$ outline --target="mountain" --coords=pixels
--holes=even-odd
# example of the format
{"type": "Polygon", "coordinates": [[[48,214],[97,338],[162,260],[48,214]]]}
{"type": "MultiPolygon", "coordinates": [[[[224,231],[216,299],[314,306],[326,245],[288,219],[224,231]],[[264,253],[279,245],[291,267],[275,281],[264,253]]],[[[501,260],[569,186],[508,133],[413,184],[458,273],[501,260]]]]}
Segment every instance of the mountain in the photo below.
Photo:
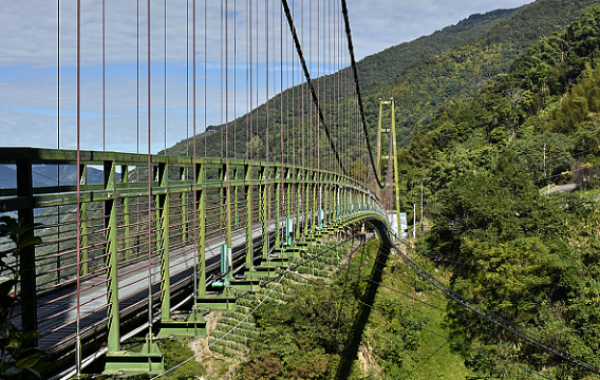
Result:
{"type": "MultiPolygon", "coordinates": [[[[34,165],[32,169],[33,173],[33,187],[45,187],[58,186],[60,177],[60,185],[77,185],[77,170],[76,165],[60,165],[60,172],[59,174],[57,165],[34,165]]],[[[0,165],[0,188],[16,188],[16,167],[13,165],[0,165]]],[[[93,167],[88,167],[87,180],[87,184],[99,184],[104,182],[104,171],[93,167]]]]}
{"type": "MultiPolygon", "coordinates": [[[[531,179],[537,181],[543,178],[545,173],[554,182],[576,180],[576,172],[568,174],[574,164],[596,164],[600,155],[600,91],[600,27],[600,6],[587,9],[582,16],[563,30],[548,37],[529,47],[527,52],[511,63],[509,70],[490,82],[471,98],[454,101],[438,110],[429,123],[418,130],[410,148],[402,152],[403,172],[406,176],[434,176],[430,184],[436,192],[445,187],[457,173],[448,178],[437,171],[445,163],[456,166],[466,164],[465,171],[484,170],[491,161],[481,157],[475,158],[478,154],[490,156],[499,153],[511,152],[519,158],[531,179]]],[[[546,181],[539,181],[541,187],[546,181]]]]}
{"type": "MultiPolygon", "coordinates": [[[[497,76],[508,71],[512,62],[542,37],[551,35],[577,18],[586,7],[595,4],[597,0],[539,0],[513,10],[497,11],[484,15],[475,15],[456,25],[419,40],[397,46],[363,60],[359,64],[364,75],[363,84],[368,85],[363,90],[366,120],[372,141],[376,132],[379,98],[396,98],[397,135],[400,147],[409,147],[414,131],[428,124],[439,108],[453,101],[470,98],[489,81],[495,81],[497,76]]],[[[315,128],[308,130],[311,102],[305,97],[303,114],[301,86],[297,86],[269,99],[270,147],[278,146],[282,128],[286,145],[283,153],[285,162],[293,162],[295,157],[305,157],[308,165],[315,165],[316,148],[320,149],[322,157],[330,157],[329,145],[323,132],[317,145],[315,128]],[[282,122],[280,106],[282,98],[287,111],[282,122]],[[306,141],[302,144],[303,120],[305,125],[306,141]]],[[[322,109],[326,115],[338,114],[336,122],[329,121],[332,138],[344,160],[356,166],[358,159],[369,165],[366,148],[349,150],[344,144],[353,140],[352,111],[351,85],[339,86],[327,85],[336,79],[345,84],[352,79],[347,68],[335,74],[319,79],[318,92],[322,109]]],[[[266,108],[264,104],[252,111],[252,133],[249,132],[250,117],[245,115],[229,123],[229,156],[264,159],[266,155],[266,108]]],[[[212,133],[206,140],[206,156],[223,157],[224,126],[210,126],[212,133]]],[[[167,150],[170,155],[185,155],[187,142],[183,140],[167,150]]],[[[270,148],[270,159],[279,161],[282,157],[278,149],[270,148]]],[[[197,138],[197,152],[202,155],[205,150],[204,138],[197,138]]],[[[336,163],[329,159],[321,160],[325,169],[334,169],[336,163]]],[[[385,138],[382,142],[386,147],[389,142],[385,138]]]]}
{"type": "Polygon", "coordinates": [[[401,75],[366,92],[366,104],[368,109],[369,125],[374,125],[377,117],[378,98],[398,98],[396,113],[397,113],[398,139],[401,146],[410,146],[412,132],[421,126],[427,125],[440,107],[460,99],[465,99],[475,94],[490,80],[496,80],[497,75],[508,72],[513,61],[521,55],[527,52],[528,47],[538,42],[540,38],[547,37],[560,30],[581,15],[583,9],[598,3],[594,0],[539,0],[523,7],[506,20],[495,24],[489,31],[456,48],[450,49],[441,54],[428,57],[405,69],[401,75]]]}
{"type": "Polygon", "coordinates": [[[440,54],[447,50],[461,45],[489,31],[498,23],[506,20],[525,8],[523,7],[506,10],[497,10],[483,14],[474,14],[454,25],[449,26],[428,36],[424,36],[410,42],[400,44],[386,49],[378,53],[368,56],[357,62],[357,66],[361,88],[365,89],[375,83],[383,83],[401,74],[410,65],[428,57],[440,54]]]}
{"type": "MultiPolygon", "coordinates": [[[[389,48],[379,53],[366,57],[357,63],[360,84],[364,88],[384,82],[401,74],[406,67],[426,57],[444,52],[488,31],[496,24],[507,19],[512,15],[519,12],[522,8],[507,10],[499,10],[483,14],[473,15],[455,25],[449,26],[428,36],[422,37],[410,42],[397,45],[389,48]]],[[[325,107],[340,96],[349,96],[353,81],[348,68],[339,71],[338,76],[330,75],[319,78],[323,106],[325,107]],[[337,94],[326,92],[326,88],[333,88],[333,82],[336,78],[344,82],[340,87],[350,92],[337,94]]],[[[210,152],[220,156],[221,148],[220,134],[214,134],[223,129],[224,125],[208,126],[209,132],[208,136],[213,135],[208,144],[210,152]]],[[[264,104],[255,110],[254,118],[258,124],[253,132],[256,137],[264,144],[264,138],[261,134],[266,129],[263,120],[266,114],[266,109],[264,104]]],[[[294,110],[300,110],[301,96],[300,86],[283,91],[283,96],[286,100],[290,99],[297,104],[294,110]]],[[[245,136],[249,115],[245,115],[231,122],[229,126],[238,125],[237,133],[239,137],[245,136]]],[[[183,154],[193,138],[187,144],[185,139],[168,149],[169,154],[183,154]]],[[[278,110],[280,95],[276,95],[268,102],[273,110],[278,110]]],[[[196,136],[198,143],[198,152],[204,152],[204,133],[196,136]]],[[[236,147],[236,151],[245,153],[249,149],[241,140],[236,147]]],[[[294,116],[298,119],[301,115],[298,111],[294,111],[294,116]]],[[[305,100],[306,108],[308,114],[308,101],[305,100]]],[[[261,157],[261,152],[257,150],[259,157],[261,157]]]]}

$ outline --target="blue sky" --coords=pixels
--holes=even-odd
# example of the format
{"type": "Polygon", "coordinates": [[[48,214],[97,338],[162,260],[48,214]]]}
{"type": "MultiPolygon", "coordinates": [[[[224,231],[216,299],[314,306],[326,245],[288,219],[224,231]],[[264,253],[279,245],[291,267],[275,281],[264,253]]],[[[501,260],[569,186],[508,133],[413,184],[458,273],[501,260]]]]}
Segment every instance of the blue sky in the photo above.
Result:
{"type": "MultiPolygon", "coordinates": [[[[76,46],[75,1],[60,0],[60,28],[57,15],[58,0],[0,0],[0,52],[0,126],[3,146],[28,146],[54,148],[75,149],[76,125],[76,46]],[[60,41],[60,67],[57,61],[60,41]]],[[[106,150],[147,153],[147,80],[147,1],[140,1],[140,29],[139,104],[138,108],[137,27],[137,1],[105,0],[106,47],[105,52],[106,70],[105,111],[102,106],[102,13],[101,0],[86,0],[82,2],[81,53],[81,133],[82,149],[103,150],[103,123],[105,127],[106,150]],[[138,124],[140,145],[138,149],[138,124]]],[[[216,125],[247,112],[250,107],[247,64],[248,44],[248,0],[227,0],[228,49],[224,50],[224,39],[221,35],[225,1],[207,1],[196,0],[196,36],[197,132],[203,132],[205,125],[216,125]],[[226,70],[220,60],[227,51],[230,63],[226,70]],[[226,73],[229,81],[227,99],[224,90],[226,73]],[[227,114],[221,106],[227,100],[227,114]]],[[[151,0],[151,93],[152,153],[173,144],[192,134],[192,44],[192,0],[168,0],[166,12],[166,82],[165,77],[165,17],[164,0],[151,0]],[[165,138],[165,115],[167,133],[165,138]],[[190,78],[186,78],[186,67],[190,78]]],[[[417,2],[402,0],[347,0],[356,52],[359,59],[400,43],[410,41],[456,23],[474,13],[482,13],[501,8],[512,8],[530,2],[526,0],[422,0],[417,2]]],[[[323,46],[335,44],[337,30],[330,30],[324,19],[340,2],[332,0],[288,0],[295,13],[297,26],[313,77],[331,72],[347,64],[323,55],[323,46]],[[317,35],[317,25],[329,34],[317,35]],[[322,11],[318,21],[315,10],[319,5],[322,11]],[[321,65],[315,63],[319,52],[321,65]],[[304,23],[300,10],[303,4],[304,23]]],[[[269,97],[289,86],[300,83],[301,74],[286,24],[282,43],[284,64],[280,63],[279,2],[270,0],[270,60],[269,97]],[[282,65],[284,80],[280,82],[282,65]]],[[[266,95],[265,1],[253,0],[253,17],[253,106],[264,103],[266,95]]]]}

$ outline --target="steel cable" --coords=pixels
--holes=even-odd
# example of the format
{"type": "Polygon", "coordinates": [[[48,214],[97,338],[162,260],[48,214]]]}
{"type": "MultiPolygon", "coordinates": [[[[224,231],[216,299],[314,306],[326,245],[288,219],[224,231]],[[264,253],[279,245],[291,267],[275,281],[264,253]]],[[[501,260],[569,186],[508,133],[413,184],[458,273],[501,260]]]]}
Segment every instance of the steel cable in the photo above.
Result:
{"type": "Polygon", "coordinates": [[[527,368],[511,362],[507,360],[488,353],[482,350],[441,334],[425,327],[388,312],[375,306],[371,305],[331,288],[311,279],[290,271],[289,273],[317,286],[336,294],[350,301],[377,311],[387,316],[400,321],[444,339],[479,353],[483,355],[499,361],[537,376],[550,380],[555,380],[527,368]]]}
{"type": "Polygon", "coordinates": [[[312,95],[313,101],[317,110],[319,119],[322,124],[330,145],[330,147],[334,154],[343,174],[347,174],[340,156],[332,139],[330,131],[326,123],[320,104],[319,99],[312,81],[303,53],[300,41],[297,34],[293,19],[291,15],[290,9],[287,3],[287,0],[281,0],[284,8],[289,27],[293,37],[297,53],[307,82],[312,95]]]}
{"type": "MultiPolygon", "coordinates": [[[[342,6],[342,13],[344,17],[345,27],[349,50],[355,88],[358,104],[360,119],[363,129],[371,163],[373,170],[375,167],[375,163],[372,151],[365,118],[363,105],[358,78],[357,66],[356,64],[353,44],[352,39],[347,6],[346,0],[341,0],[342,6]]],[[[382,183],[376,172],[375,174],[375,179],[380,189],[384,189],[387,183],[382,183]]]]}
{"type": "MultiPolygon", "coordinates": [[[[324,262],[337,268],[342,270],[346,270],[353,273],[361,279],[382,287],[400,295],[440,311],[452,317],[457,318],[487,330],[490,332],[496,332],[489,327],[462,316],[436,306],[424,301],[418,299],[410,295],[371,279],[362,275],[356,270],[352,271],[348,268],[344,268],[340,265],[323,261],[320,256],[315,258],[316,260],[324,262]]],[[[392,278],[401,282],[409,286],[418,291],[417,287],[397,278],[390,274],[387,274],[392,278]]],[[[448,302],[448,300],[437,296],[434,294],[430,294],[435,298],[448,302]]],[[[384,275],[384,270],[374,267],[374,269],[384,275]]],[[[379,261],[375,260],[374,264],[384,264],[379,261]]],[[[452,299],[451,302],[456,303],[452,299]]]]}
{"type": "Polygon", "coordinates": [[[431,284],[448,296],[457,302],[464,308],[491,322],[514,335],[522,339],[555,356],[597,374],[600,374],[599,370],[589,364],[580,361],[563,352],[548,346],[538,340],[518,331],[519,327],[508,321],[503,318],[498,316],[490,310],[484,309],[465,298],[461,295],[441,284],[432,276],[417,266],[394,245],[391,243],[390,248],[394,249],[400,256],[414,271],[431,284]]]}

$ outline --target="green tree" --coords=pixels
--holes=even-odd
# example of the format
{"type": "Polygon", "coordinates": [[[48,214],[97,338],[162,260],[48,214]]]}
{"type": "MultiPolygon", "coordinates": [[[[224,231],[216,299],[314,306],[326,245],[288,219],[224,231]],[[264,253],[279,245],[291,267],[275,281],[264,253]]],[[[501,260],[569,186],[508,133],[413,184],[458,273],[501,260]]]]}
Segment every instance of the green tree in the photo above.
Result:
{"type": "Polygon", "coordinates": [[[42,377],[41,373],[49,364],[41,362],[47,355],[45,351],[35,347],[27,347],[26,342],[40,335],[35,331],[21,331],[13,322],[13,315],[15,307],[21,302],[18,290],[19,279],[22,274],[22,269],[19,264],[22,251],[27,247],[41,243],[41,239],[33,235],[33,230],[38,224],[26,225],[10,217],[4,216],[0,218],[0,239],[12,241],[12,249],[0,251],[0,273],[7,275],[0,283],[0,373],[4,379],[33,379],[42,377]]]}

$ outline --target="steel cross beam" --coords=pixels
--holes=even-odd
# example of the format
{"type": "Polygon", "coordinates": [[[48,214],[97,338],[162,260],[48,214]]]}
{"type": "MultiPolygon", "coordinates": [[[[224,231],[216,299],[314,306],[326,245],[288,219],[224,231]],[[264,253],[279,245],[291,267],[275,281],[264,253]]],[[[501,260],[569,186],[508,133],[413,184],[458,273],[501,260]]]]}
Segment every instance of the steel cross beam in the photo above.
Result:
{"type": "Polygon", "coordinates": [[[147,338],[142,354],[135,355],[122,350],[122,341],[139,333],[148,322],[147,305],[153,304],[155,336],[201,336],[204,332],[203,311],[236,305],[229,292],[231,288],[250,289],[285,263],[306,246],[321,240],[337,229],[365,218],[385,218],[381,204],[369,189],[343,174],[298,166],[260,161],[151,155],[151,169],[148,174],[148,155],[111,152],[81,151],[80,177],[61,177],[61,185],[40,186],[38,171],[51,166],[76,173],[77,151],[27,148],[0,148],[0,164],[15,170],[16,187],[0,190],[0,209],[18,214],[26,223],[42,222],[34,231],[44,242],[25,254],[20,264],[34,268],[21,282],[23,305],[15,311],[22,329],[36,329],[42,334],[37,346],[49,351],[58,370],[74,364],[72,352],[75,341],[80,340],[83,346],[82,356],[92,357],[99,352],[106,353],[110,363],[107,372],[123,369],[129,374],[160,371],[162,358],[151,336],[147,338]],[[223,289],[214,287],[222,278],[219,251],[224,244],[231,250],[225,274],[231,282],[223,289]],[[80,293],[81,325],[76,328],[74,296],[80,293]],[[77,189],[77,180],[80,185],[80,216],[76,219],[77,189]],[[58,206],[72,211],[56,212],[58,206]],[[75,265],[78,251],[80,266],[75,265]],[[149,303],[148,281],[152,299],[149,303]],[[81,239],[75,239],[77,228],[81,239]],[[77,274],[81,285],[76,287],[77,274]]]}

